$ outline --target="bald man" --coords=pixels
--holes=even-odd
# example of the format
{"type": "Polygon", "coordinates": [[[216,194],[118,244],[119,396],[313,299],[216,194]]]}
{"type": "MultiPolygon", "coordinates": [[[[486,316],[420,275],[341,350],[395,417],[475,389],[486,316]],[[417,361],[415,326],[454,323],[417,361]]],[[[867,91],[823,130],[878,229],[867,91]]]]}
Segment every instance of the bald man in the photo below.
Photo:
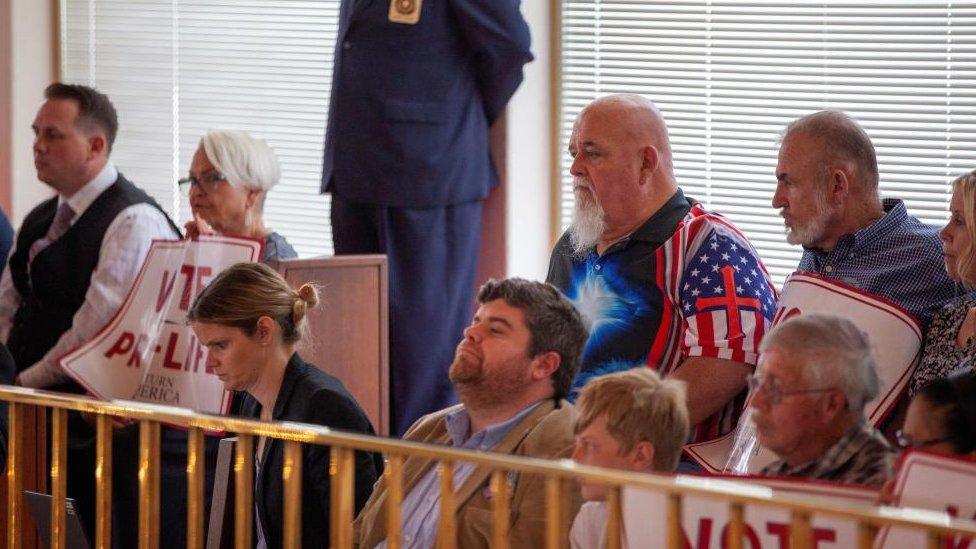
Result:
{"type": "Polygon", "coordinates": [[[664,376],[685,381],[694,441],[709,440],[732,430],[746,396],[746,377],[754,371],[760,340],[770,325],[776,305],[776,292],[754,248],[734,225],[683,194],[675,179],[667,127],[661,114],[652,102],[638,95],[613,95],[593,101],[579,113],[569,144],[576,205],[572,224],[553,249],[547,280],[559,288],[580,310],[590,332],[575,390],[594,376],[638,366],[650,366],[664,376]]]}
{"type": "Polygon", "coordinates": [[[879,195],[879,173],[875,150],[868,135],[856,120],[843,112],[827,110],[809,114],[790,123],[783,133],[776,172],[777,184],[772,203],[784,219],[788,242],[805,249],[796,271],[811,272],[834,279],[894,302],[910,312],[927,328],[933,314],[955,296],[955,285],[946,272],[938,227],[924,224],[909,214],[903,201],[895,198],[881,199],[879,195]]]}

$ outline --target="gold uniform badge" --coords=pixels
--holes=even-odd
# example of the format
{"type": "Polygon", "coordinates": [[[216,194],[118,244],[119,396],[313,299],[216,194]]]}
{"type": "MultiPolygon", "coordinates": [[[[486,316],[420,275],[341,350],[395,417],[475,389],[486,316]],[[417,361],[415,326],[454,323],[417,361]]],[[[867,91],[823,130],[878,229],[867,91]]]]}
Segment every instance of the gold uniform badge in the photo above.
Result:
{"type": "Polygon", "coordinates": [[[421,8],[422,0],[391,0],[388,19],[394,23],[409,24],[413,25],[418,23],[420,19],[421,8]]]}

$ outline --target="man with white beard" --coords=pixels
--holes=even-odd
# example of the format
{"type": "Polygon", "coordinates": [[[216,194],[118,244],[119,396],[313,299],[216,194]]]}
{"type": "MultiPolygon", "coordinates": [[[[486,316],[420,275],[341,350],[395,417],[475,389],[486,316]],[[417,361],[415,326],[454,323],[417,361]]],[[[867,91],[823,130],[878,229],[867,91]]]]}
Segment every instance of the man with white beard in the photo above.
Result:
{"type": "Polygon", "coordinates": [[[727,220],[683,195],[675,180],[667,128],[661,114],[652,102],[638,95],[613,95],[593,101],[578,116],[569,145],[577,206],[572,225],[553,249],[547,280],[562,291],[579,309],[590,331],[575,389],[594,376],[637,366],[654,367],[661,375],[686,381],[689,413],[695,442],[727,433],[735,424],[744,402],[747,376],[753,372],[762,335],[768,330],[776,305],[776,292],[759,258],[747,239],[727,220]]]}
{"type": "Polygon", "coordinates": [[[804,251],[797,270],[831,278],[896,303],[917,317],[925,329],[934,313],[955,295],[955,286],[945,271],[943,253],[937,227],[924,224],[908,214],[904,202],[893,198],[880,199],[878,189],[879,175],[875,151],[871,140],[856,120],[842,112],[827,110],[808,115],[791,122],[783,132],[776,171],[777,184],[772,204],[784,218],[788,243],[803,245],[804,251]]]}

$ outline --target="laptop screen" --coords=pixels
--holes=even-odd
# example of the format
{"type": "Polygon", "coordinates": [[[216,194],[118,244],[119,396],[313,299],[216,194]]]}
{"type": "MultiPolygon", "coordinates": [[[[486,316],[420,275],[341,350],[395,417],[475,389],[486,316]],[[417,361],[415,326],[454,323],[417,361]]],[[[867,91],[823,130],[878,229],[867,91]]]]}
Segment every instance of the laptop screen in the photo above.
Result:
{"type": "MultiPolygon", "coordinates": [[[[51,547],[51,511],[52,499],[51,495],[24,490],[24,494],[27,501],[27,506],[30,511],[36,525],[39,537],[46,547],[51,547]]],[[[66,498],[65,502],[66,510],[66,549],[91,549],[79,516],[77,515],[75,501],[71,498],[66,498]]]]}

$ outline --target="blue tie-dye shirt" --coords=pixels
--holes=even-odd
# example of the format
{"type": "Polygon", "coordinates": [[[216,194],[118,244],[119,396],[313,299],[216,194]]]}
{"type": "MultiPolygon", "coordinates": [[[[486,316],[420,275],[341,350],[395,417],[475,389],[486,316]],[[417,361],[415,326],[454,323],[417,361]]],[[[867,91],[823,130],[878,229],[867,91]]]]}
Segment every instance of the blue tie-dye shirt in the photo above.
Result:
{"type": "Polygon", "coordinates": [[[655,283],[656,249],[673,235],[678,225],[692,207],[680,189],[652,217],[628,237],[612,245],[600,256],[592,249],[582,258],[574,257],[568,235],[564,234],[553,250],[546,280],[561,290],[579,309],[591,334],[583,353],[581,370],[575,381],[571,398],[575,399],[579,389],[592,377],[627,369],[646,362],[651,342],[659,324],[663,310],[663,296],[655,283]]]}
{"type": "MultiPolygon", "coordinates": [[[[584,350],[581,372],[574,383],[574,395],[592,377],[645,364],[656,369],[663,377],[672,374],[690,356],[751,365],[757,363],[759,346],[774,317],[777,295],[768,274],[749,240],[728,220],[685,198],[679,189],[671,199],[631,235],[599,254],[592,248],[584,254],[573,256],[567,236],[562,237],[552,255],[548,280],[555,285],[577,306],[591,334],[584,350]]],[[[735,425],[747,392],[743,390],[714,414],[694,425],[692,441],[705,441],[729,432],[735,425]]],[[[721,369],[721,361],[713,365],[721,369]]]]}

